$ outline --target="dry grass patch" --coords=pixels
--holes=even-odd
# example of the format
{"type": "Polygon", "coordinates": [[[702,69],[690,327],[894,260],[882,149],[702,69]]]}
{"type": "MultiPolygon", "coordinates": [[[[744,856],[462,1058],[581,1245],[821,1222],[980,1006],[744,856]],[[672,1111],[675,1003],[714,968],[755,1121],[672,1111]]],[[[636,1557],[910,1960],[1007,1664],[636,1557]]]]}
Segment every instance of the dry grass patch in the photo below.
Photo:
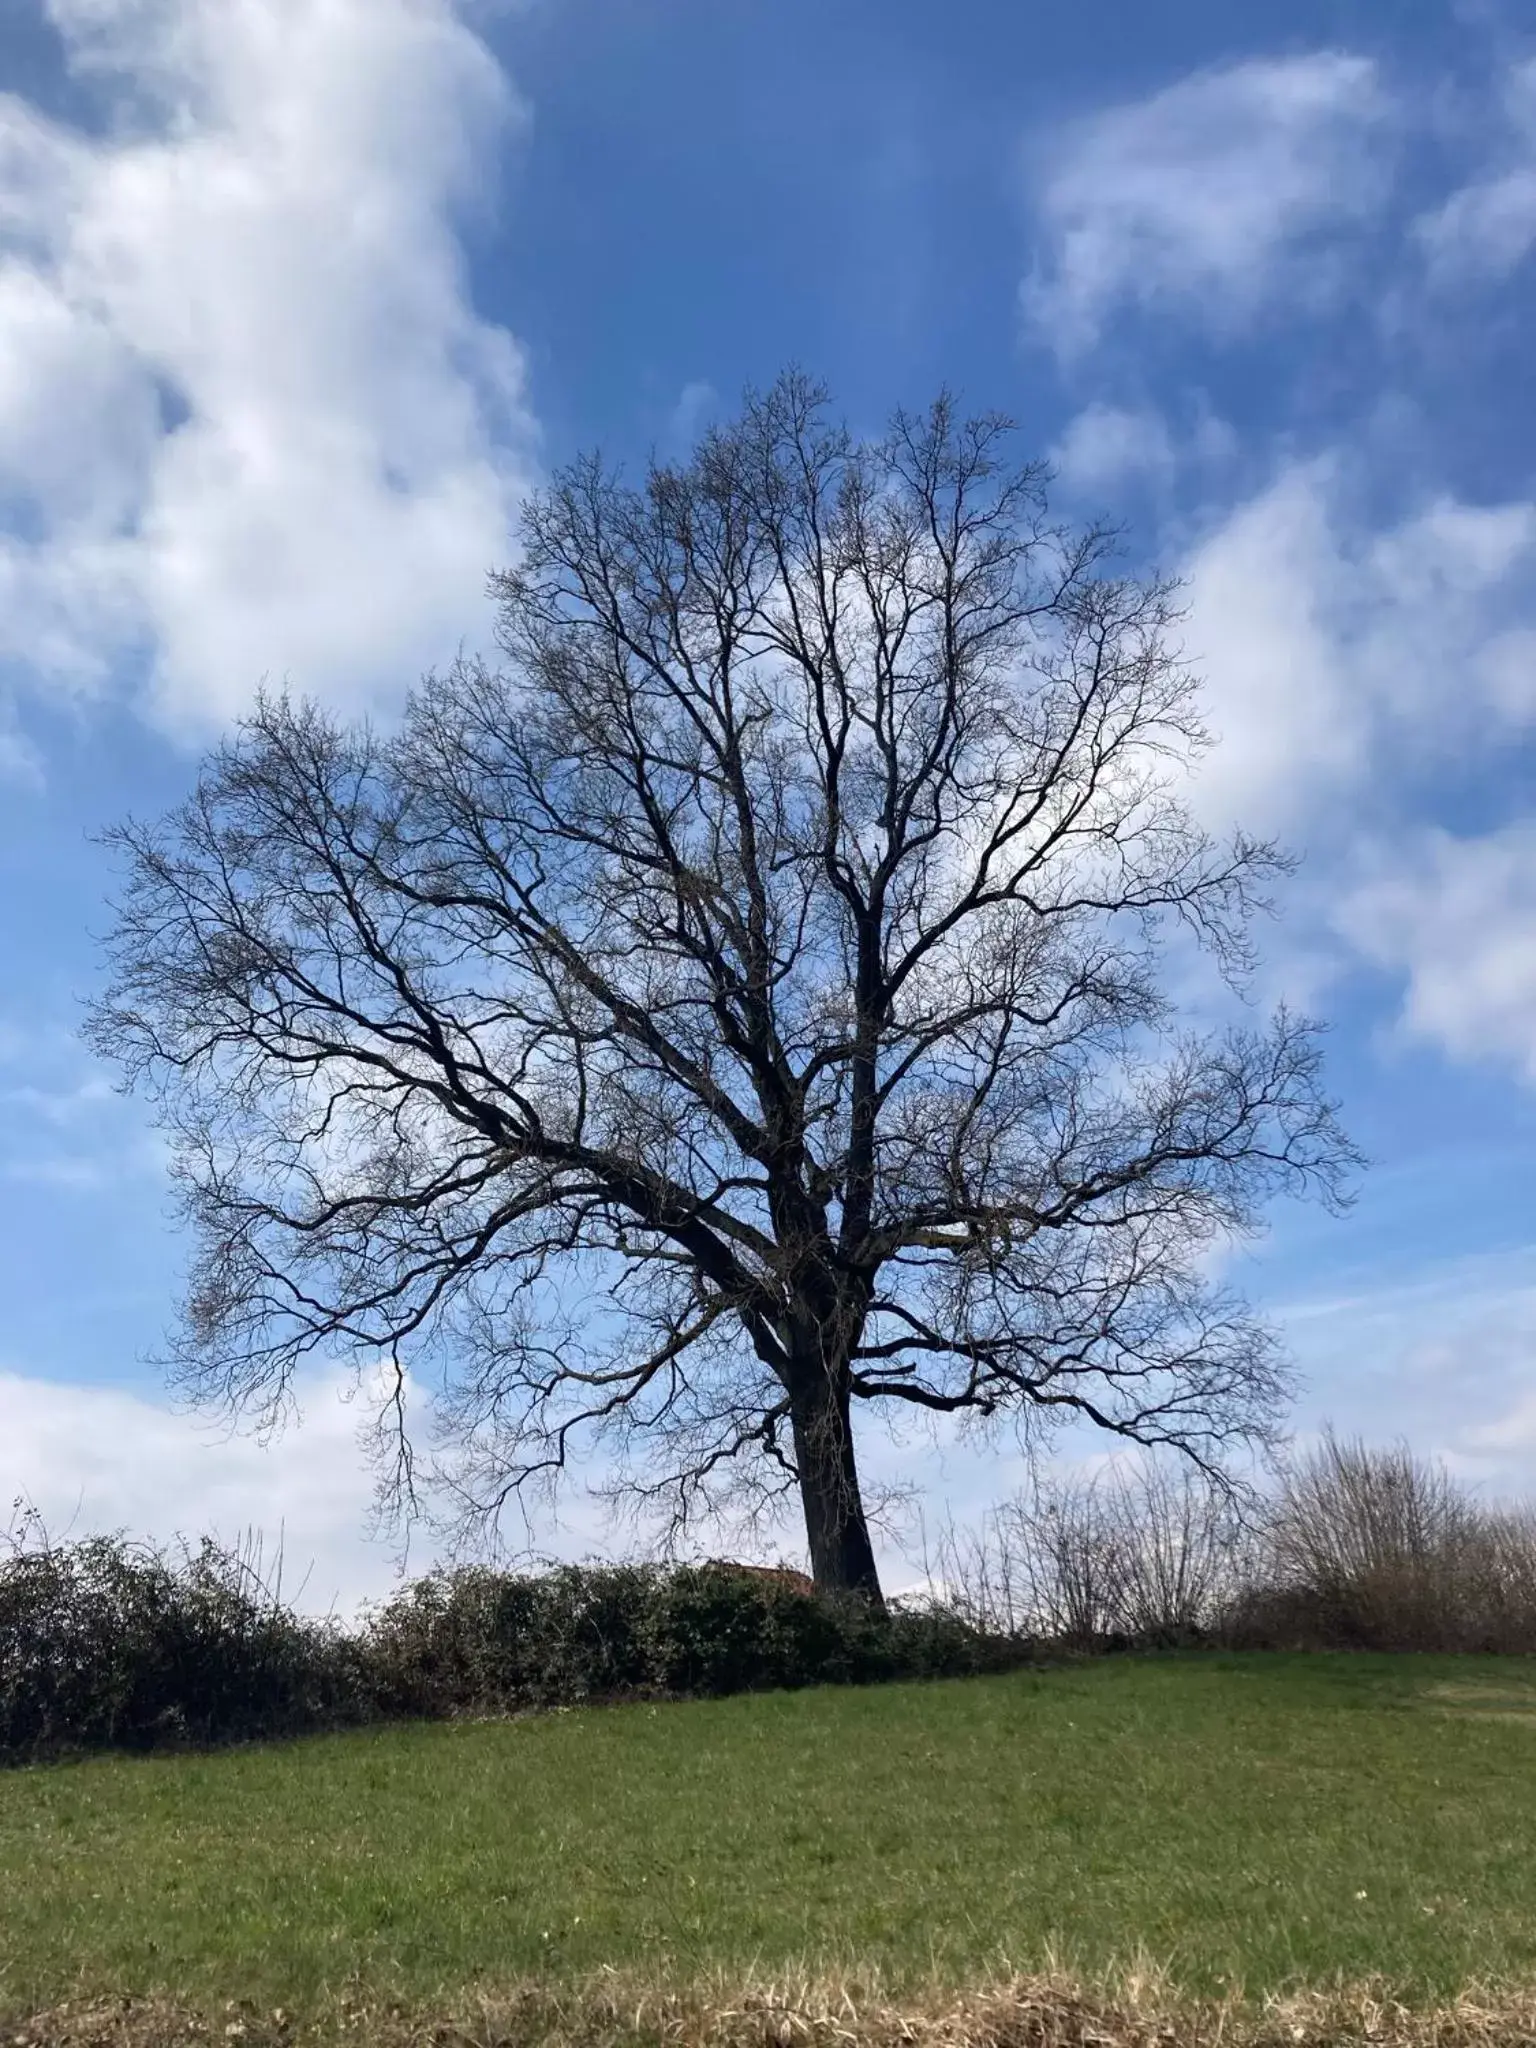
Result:
{"type": "Polygon", "coordinates": [[[233,2002],[210,2012],[152,1998],[70,2002],[6,2027],[5,2048],[308,2048],[366,2042],[370,2048],[1298,2048],[1372,2044],[1374,2048],[1528,2048],[1536,2039],[1536,1989],[1468,1991],[1451,2001],[1408,2007],[1370,1983],[1247,2002],[1237,1992],[1215,2001],[1181,1995],[1161,1971],[1143,1968],[1092,1983],[1058,1971],[1014,1979],[967,1993],[890,1998],[876,1986],[813,1978],[722,1981],[673,1988],[609,1973],[567,1989],[534,1982],[429,2010],[341,1996],[303,2021],[233,2002]]]}
{"type": "Polygon", "coordinates": [[[1501,1677],[1496,1680],[1477,1679],[1448,1681],[1424,1687],[1421,1697],[1441,1712],[1455,1717],[1516,1722],[1536,1722],[1536,1683],[1511,1682],[1501,1677]]]}

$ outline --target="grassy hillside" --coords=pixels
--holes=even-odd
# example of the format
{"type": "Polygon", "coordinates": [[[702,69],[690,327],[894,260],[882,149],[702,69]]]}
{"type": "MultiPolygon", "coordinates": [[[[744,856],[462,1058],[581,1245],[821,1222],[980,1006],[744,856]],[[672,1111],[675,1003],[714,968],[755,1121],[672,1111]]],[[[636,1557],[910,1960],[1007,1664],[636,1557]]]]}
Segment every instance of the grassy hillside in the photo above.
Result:
{"type": "Polygon", "coordinates": [[[102,1760],[0,1773],[0,2008],[17,2014],[67,1995],[164,1991],[205,2004],[232,1997],[304,2011],[349,1985],[414,2004],[531,1974],[572,1982],[608,1965],[686,1979],[718,1968],[877,1970],[889,1986],[981,1980],[1055,1956],[1090,1971],[1147,1951],[1193,1993],[1270,1990],[1380,1974],[1414,1999],[1536,1974],[1536,1666],[1519,1660],[1225,1656],[1116,1660],[992,1679],[565,1712],[513,1722],[395,1727],[205,1756],[102,1760]]]}

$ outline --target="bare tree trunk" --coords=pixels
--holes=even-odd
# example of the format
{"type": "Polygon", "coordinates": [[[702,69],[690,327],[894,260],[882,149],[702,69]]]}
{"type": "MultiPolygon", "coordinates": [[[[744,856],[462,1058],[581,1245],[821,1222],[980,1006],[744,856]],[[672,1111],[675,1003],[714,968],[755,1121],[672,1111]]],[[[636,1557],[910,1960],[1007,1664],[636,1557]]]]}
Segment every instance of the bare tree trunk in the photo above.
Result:
{"type": "Polygon", "coordinates": [[[851,1399],[846,1373],[827,1369],[818,1364],[793,1399],[792,1414],[794,1446],[814,1581],[819,1592],[859,1594],[878,1607],[884,1604],[859,1485],[851,1420],[851,1399]]]}

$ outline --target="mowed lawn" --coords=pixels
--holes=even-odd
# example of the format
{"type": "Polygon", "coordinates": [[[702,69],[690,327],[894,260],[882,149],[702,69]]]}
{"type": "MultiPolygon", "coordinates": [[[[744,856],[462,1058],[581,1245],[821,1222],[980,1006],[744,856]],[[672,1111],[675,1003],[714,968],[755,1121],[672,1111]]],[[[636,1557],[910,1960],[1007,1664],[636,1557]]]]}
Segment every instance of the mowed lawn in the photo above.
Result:
{"type": "Polygon", "coordinates": [[[1091,1973],[1148,1954],[1198,1994],[1383,1976],[1411,1999],[1536,1977],[1536,1666],[1521,1660],[1214,1656],[1113,1660],[984,1680],[575,1711],[512,1722],[390,1728],[206,1756],[110,1759],[0,1773],[0,2010],[16,2013],[83,1992],[167,1992],[196,2001],[244,1997],[301,2011],[350,1984],[414,2003],[526,1977],[584,1978],[605,1965],[675,1979],[735,1968],[877,1971],[891,1989],[981,1980],[1055,1956],[1091,1973]]]}

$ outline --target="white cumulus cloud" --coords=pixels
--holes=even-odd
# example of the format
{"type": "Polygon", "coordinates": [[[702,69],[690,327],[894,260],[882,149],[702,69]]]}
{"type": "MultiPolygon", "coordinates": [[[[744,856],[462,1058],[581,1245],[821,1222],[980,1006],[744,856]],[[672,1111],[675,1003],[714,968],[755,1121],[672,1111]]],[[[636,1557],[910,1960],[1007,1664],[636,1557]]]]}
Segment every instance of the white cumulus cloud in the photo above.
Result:
{"type": "Polygon", "coordinates": [[[1322,835],[1337,850],[1392,805],[1417,802],[1422,777],[1482,767],[1536,718],[1536,502],[1470,503],[1446,493],[1420,501],[1383,525],[1362,512],[1359,466],[1339,449],[1329,456],[1285,465],[1264,490],[1220,516],[1183,562],[1189,591],[1188,650],[1206,679],[1209,721],[1220,742],[1201,770],[1196,798],[1214,824],[1239,818],[1259,829],[1322,835]]]}
{"type": "Polygon", "coordinates": [[[12,679],[100,689],[128,664],[143,665],[155,714],[196,731],[222,721],[266,674],[350,707],[393,695],[477,630],[486,569],[505,554],[510,511],[526,476],[530,433],[517,343],[473,310],[455,214],[475,199],[497,136],[518,113],[508,79],[447,0],[48,0],[72,64],[110,109],[100,134],[47,119],[13,95],[0,96],[0,664],[12,679]]]}
{"type": "Polygon", "coordinates": [[[1536,821],[1526,817],[1475,836],[1459,837],[1434,826],[1415,834],[1406,852],[1398,845],[1382,855],[1380,872],[1362,881],[1340,902],[1340,925],[1364,956],[1403,980],[1402,1024],[1413,1035],[1462,1060],[1504,1060],[1536,1083],[1536,821]]]}
{"type": "Polygon", "coordinates": [[[1095,343],[1114,308],[1128,304],[1178,311],[1222,332],[1239,329],[1280,295],[1315,287],[1319,266],[1293,261],[1303,251],[1315,259],[1321,237],[1375,211],[1385,189],[1381,144],[1390,111],[1371,61],[1348,52],[1322,51],[1284,58],[1251,60],[1193,74],[1150,98],[1105,110],[1057,141],[1058,155],[1042,179],[1037,203],[1044,247],[1023,299],[1031,322],[1065,355],[1095,343]]]}
{"type": "MultiPolygon", "coordinates": [[[[375,1514],[377,1469],[368,1440],[382,1405],[381,1383],[340,1366],[306,1372],[294,1389],[297,1413],[269,1440],[146,1391],[59,1381],[0,1365],[0,1534],[14,1515],[13,1502],[34,1507],[54,1541],[118,1532],[171,1549],[209,1535],[231,1548],[258,1541],[268,1566],[281,1557],[284,1596],[306,1611],[353,1614],[361,1603],[387,1596],[403,1571],[420,1572],[448,1555],[426,1524],[415,1524],[405,1544],[399,1532],[380,1528],[375,1514]]],[[[615,1529],[607,1507],[573,1488],[555,1512],[547,1502],[531,1503],[528,1518],[510,1510],[501,1533],[511,1563],[555,1557],[577,1560],[630,1547],[629,1533],[615,1529]]],[[[416,1411],[410,1419],[421,1444],[431,1439],[430,1415],[416,1411]]]]}

